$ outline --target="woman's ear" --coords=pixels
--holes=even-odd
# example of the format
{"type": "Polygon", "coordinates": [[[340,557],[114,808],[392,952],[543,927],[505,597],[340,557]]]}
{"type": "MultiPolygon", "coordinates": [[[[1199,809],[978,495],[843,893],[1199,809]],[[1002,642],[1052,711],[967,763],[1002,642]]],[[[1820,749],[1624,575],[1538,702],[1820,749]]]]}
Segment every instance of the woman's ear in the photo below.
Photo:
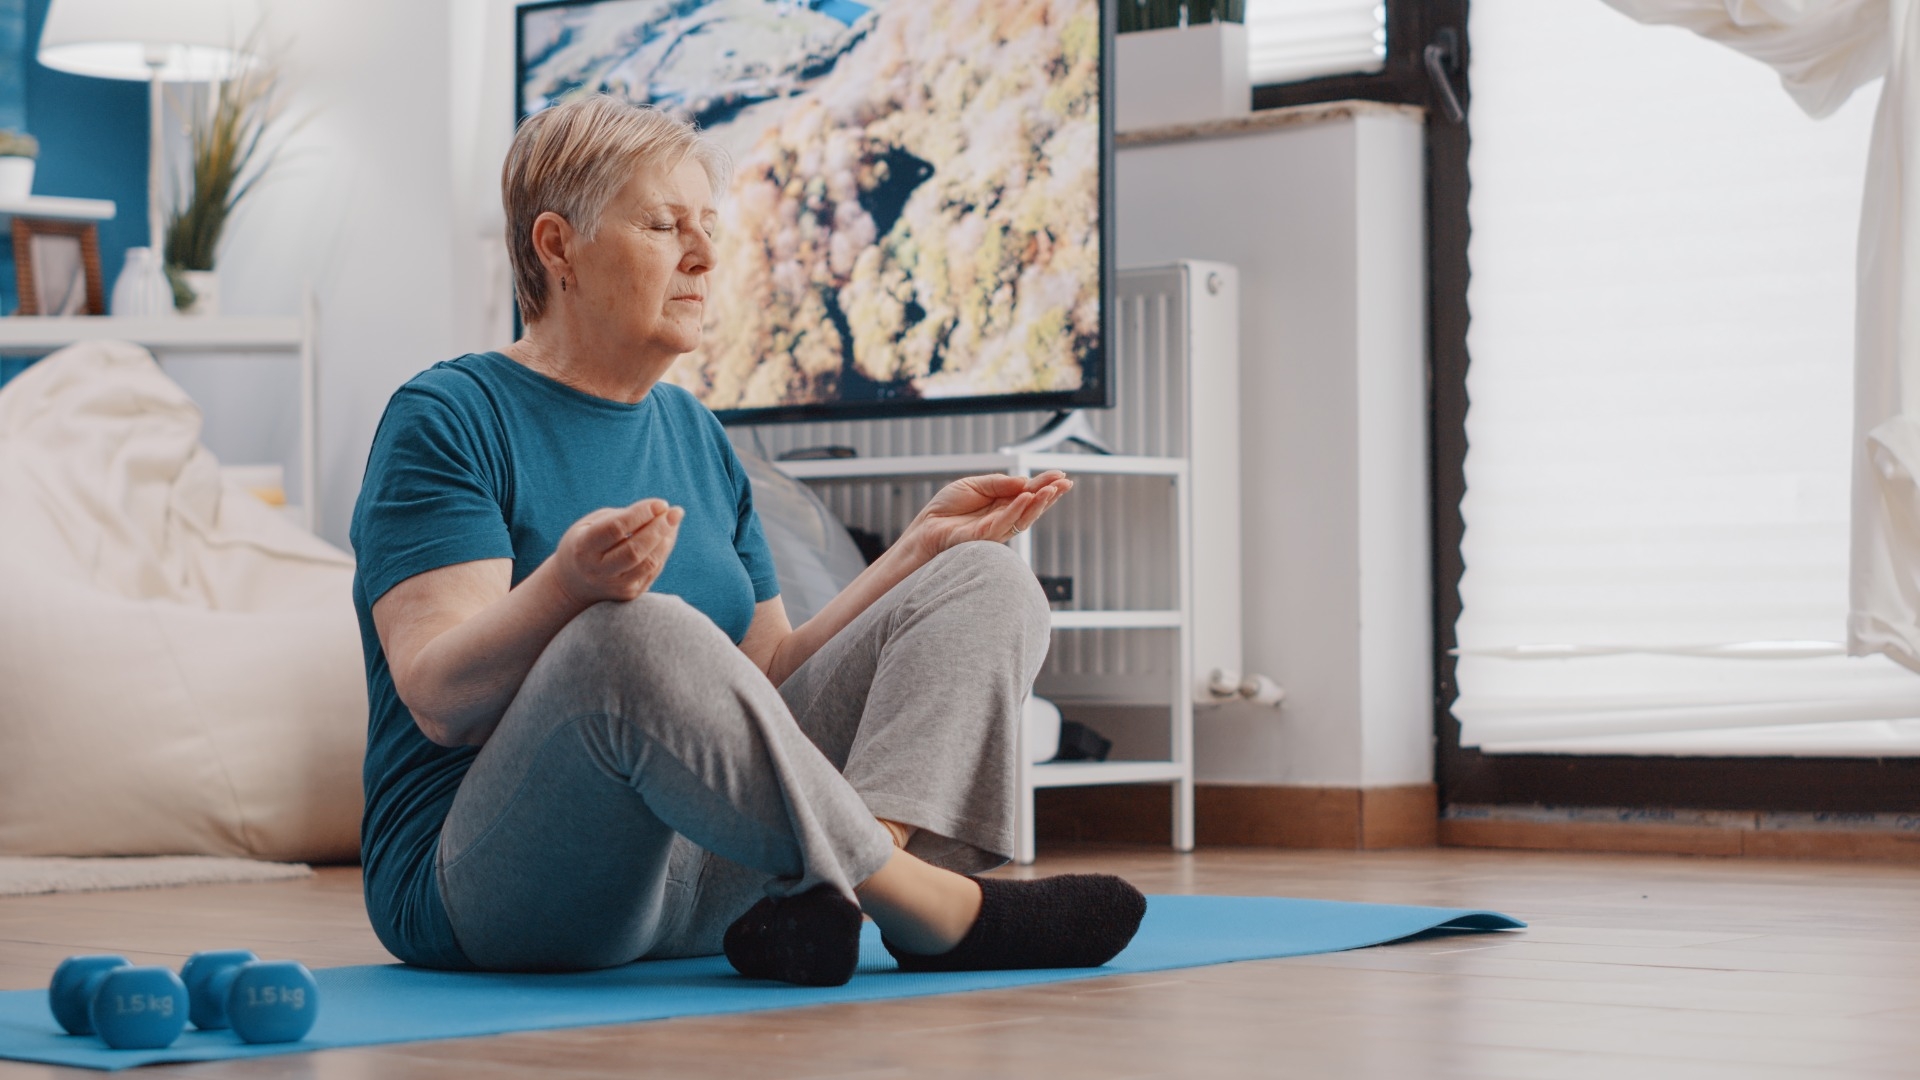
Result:
{"type": "Polygon", "coordinates": [[[564,283],[574,276],[572,261],[578,241],[578,234],[564,217],[552,211],[546,211],[537,216],[531,227],[533,247],[548,273],[564,288],[564,283]]]}

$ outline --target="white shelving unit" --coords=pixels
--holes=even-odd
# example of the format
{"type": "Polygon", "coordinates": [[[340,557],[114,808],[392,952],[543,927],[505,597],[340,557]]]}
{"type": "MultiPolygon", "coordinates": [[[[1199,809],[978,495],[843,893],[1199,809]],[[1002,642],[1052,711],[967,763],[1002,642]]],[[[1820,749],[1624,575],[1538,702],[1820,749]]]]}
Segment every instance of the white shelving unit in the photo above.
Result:
{"type": "Polygon", "coordinates": [[[279,354],[298,361],[300,410],[299,459],[301,519],[312,530],[317,499],[317,373],[312,331],[314,315],[310,298],[305,317],[150,317],[140,318],[88,316],[52,317],[30,316],[0,318],[0,355],[43,355],[83,340],[120,340],[143,346],[163,362],[170,354],[187,355],[236,354],[279,354]]]}
{"type": "MultiPolygon", "coordinates": [[[[1153,761],[1068,762],[1029,764],[1023,751],[1019,756],[1016,813],[1016,860],[1026,865],[1035,859],[1034,794],[1037,788],[1167,782],[1174,786],[1172,818],[1173,847],[1182,852],[1193,849],[1192,674],[1188,637],[1192,629],[1190,546],[1176,541],[1175,565],[1169,568],[1175,607],[1162,610],[1055,610],[1052,621],[1054,631],[1099,630],[1170,630],[1173,674],[1169,694],[1169,760],[1153,761]]],[[[971,475],[998,472],[1027,477],[1056,468],[1073,476],[1104,475],[1166,478],[1175,537],[1188,537],[1191,518],[1190,478],[1186,458],[1043,452],[1039,453],[992,453],[836,459],[779,462],[777,467],[796,479],[814,481],[971,475]]],[[[1011,546],[1032,566],[1034,541],[1030,532],[1016,537],[1011,546]]]]}

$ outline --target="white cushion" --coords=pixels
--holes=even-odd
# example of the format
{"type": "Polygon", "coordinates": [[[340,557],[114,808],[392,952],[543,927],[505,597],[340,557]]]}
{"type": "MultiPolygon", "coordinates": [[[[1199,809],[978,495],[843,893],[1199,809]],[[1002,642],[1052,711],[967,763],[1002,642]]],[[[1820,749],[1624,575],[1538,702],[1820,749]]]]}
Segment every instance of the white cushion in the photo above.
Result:
{"type": "Polygon", "coordinates": [[[310,861],[350,861],[357,852],[366,702],[348,556],[299,529],[246,493],[221,489],[216,461],[198,442],[200,414],[143,350],[120,342],[78,344],[35,365],[0,390],[0,747],[0,853],[27,855],[213,854],[310,861]]]}

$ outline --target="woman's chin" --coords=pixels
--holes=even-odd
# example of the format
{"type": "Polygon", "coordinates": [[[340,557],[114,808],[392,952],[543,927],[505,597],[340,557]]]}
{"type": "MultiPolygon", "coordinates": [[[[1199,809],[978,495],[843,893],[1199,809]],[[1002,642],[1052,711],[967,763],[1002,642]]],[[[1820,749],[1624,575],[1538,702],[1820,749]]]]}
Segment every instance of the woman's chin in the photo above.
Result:
{"type": "Polygon", "coordinates": [[[699,348],[702,341],[702,333],[699,329],[687,330],[672,328],[655,328],[652,333],[637,335],[632,339],[634,352],[650,356],[669,355],[676,358],[699,348]]]}
{"type": "Polygon", "coordinates": [[[662,337],[677,355],[695,351],[702,345],[703,329],[699,322],[695,321],[690,325],[671,328],[662,337]]]}

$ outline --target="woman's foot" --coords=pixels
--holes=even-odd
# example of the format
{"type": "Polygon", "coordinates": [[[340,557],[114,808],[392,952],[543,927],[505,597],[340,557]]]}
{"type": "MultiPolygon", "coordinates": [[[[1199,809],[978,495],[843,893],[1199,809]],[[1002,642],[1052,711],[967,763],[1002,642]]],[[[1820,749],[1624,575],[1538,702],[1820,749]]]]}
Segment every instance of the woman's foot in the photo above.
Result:
{"type": "Polygon", "coordinates": [[[1034,880],[974,879],[981,892],[980,909],[970,928],[951,949],[934,953],[916,951],[883,935],[883,942],[905,972],[1094,967],[1107,963],[1131,942],[1146,911],[1146,898],[1125,880],[1109,875],[1072,874],[1034,880]]]}
{"type": "Polygon", "coordinates": [[[849,981],[857,966],[862,915],[859,907],[828,884],[791,897],[761,899],[728,927],[722,943],[728,961],[743,976],[810,986],[840,986],[849,981]]]}

